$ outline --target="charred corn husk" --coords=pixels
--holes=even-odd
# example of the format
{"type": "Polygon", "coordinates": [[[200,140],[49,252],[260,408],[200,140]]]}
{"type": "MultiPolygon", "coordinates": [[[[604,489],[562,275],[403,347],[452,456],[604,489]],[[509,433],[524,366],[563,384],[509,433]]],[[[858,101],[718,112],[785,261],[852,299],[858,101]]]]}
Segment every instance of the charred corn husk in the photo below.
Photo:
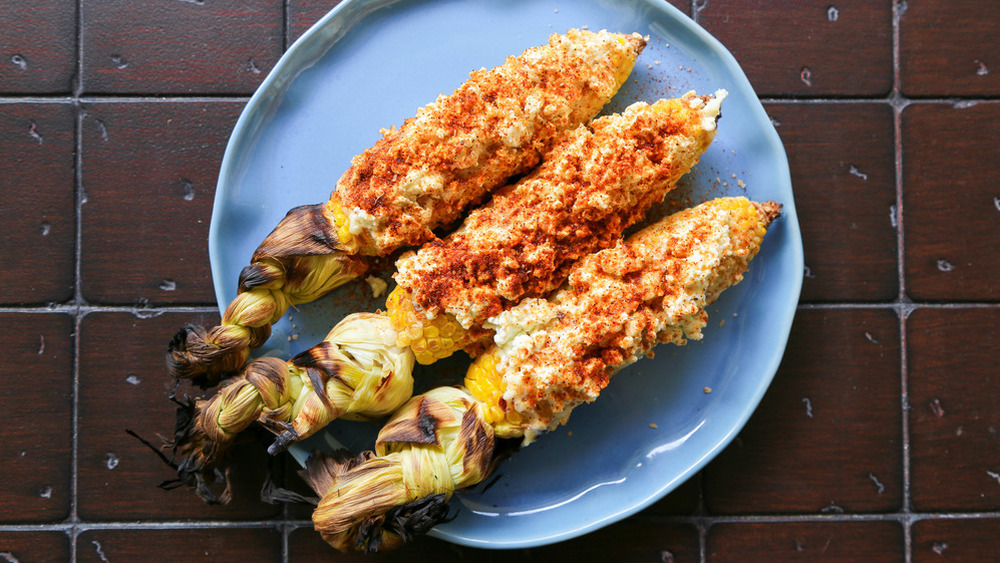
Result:
{"type": "Polygon", "coordinates": [[[465,386],[483,403],[488,419],[500,437],[524,437],[526,442],[566,421],[573,407],[596,399],[614,373],[652,351],[657,343],[685,344],[688,339],[700,340],[707,320],[706,308],[725,289],[741,280],[750,260],[756,255],[768,226],[781,210],[774,202],[758,204],[743,198],[720,198],[673,215],[645,229],[620,244],[581,260],[569,277],[568,286],[547,299],[528,299],[486,323],[495,329],[495,346],[477,359],[466,376],[465,386]]]}
{"type": "Polygon", "coordinates": [[[749,262],[757,253],[769,223],[780,213],[780,205],[771,202],[756,204],[744,198],[724,198],[675,214],[643,230],[626,241],[581,260],[569,276],[569,285],[546,299],[529,299],[490,320],[499,344],[477,358],[466,377],[465,388],[437,389],[415,398],[385,425],[374,450],[347,461],[323,458],[314,461],[306,476],[321,499],[312,521],[327,542],[341,550],[371,550],[391,547],[443,520],[448,512],[440,507],[455,488],[473,485],[489,475],[495,438],[525,437],[527,441],[565,421],[573,406],[594,400],[615,372],[646,354],[659,342],[682,344],[688,339],[699,339],[707,318],[705,309],[724,289],[741,280],[749,262]],[[437,392],[454,397],[447,419],[430,399],[437,392]]]}
{"type": "Polygon", "coordinates": [[[725,90],[709,97],[690,93],[681,98],[634,104],[620,114],[608,115],[564,134],[537,169],[516,184],[500,189],[489,203],[471,212],[461,226],[442,241],[426,244],[418,251],[404,254],[397,262],[397,287],[385,305],[400,335],[399,346],[410,345],[418,363],[429,364],[490,335],[481,324],[526,297],[547,295],[563,282],[572,264],[587,254],[613,245],[626,228],[641,220],[647,209],[675,187],[677,180],[694,166],[712,141],[725,90]]]}
{"type": "Polygon", "coordinates": [[[257,250],[238,280],[240,295],[227,311],[219,328],[184,327],[168,346],[167,363],[170,374],[210,387],[239,368],[248,358],[248,348],[258,347],[269,337],[270,327],[290,305],[313,300],[365,272],[368,262],[360,256],[384,256],[404,246],[418,244],[433,237],[432,229],[454,222],[466,208],[512,177],[533,168],[560,133],[590,120],[614,95],[626,79],[646,42],[642,36],[572,30],[564,35],[552,35],[549,45],[531,48],[494,69],[476,71],[452,95],[440,97],[397,128],[383,129],[383,137],[371,148],[354,158],[326,203],[293,209],[257,250]]]}
{"type": "Polygon", "coordinates": [[[357,419],[381,418],[397,410],[412,394],[413,355],[408,350],[395,347],[395,332],[384,314],[359,313],[347,317],[332,329],[324,341],[287,362],[278,358],[266,357],[249,362],[238,378],[234,378],[209,399],[182,408],[191,412],[181,417],[172,444],[180,481],[193,487],[205,501],[224,503],[229,501],[226,454],[237,435],[257,420],[279,435],[273,450],[282,449],[290,442],[310,435],[336,418],[357,419]],[[209,485],[218,480],[227,481],[226,492],[221,495],[212,494],[209,485]]]}
{"type": "Polygon", "coordinates": [[[493,469],[494,436],[491,428],[483,419],[479,404],[463,388],[439,387],[413,398],[388,421],[379,434],[375,450],[347,460],[327,456],[311,460],[304,475],[307,481],[322,498],[313,515],[314,526],[328,543],[343,551],[373,551],[395,547],[413,535],[424,533],[447,516],[446,502],[455,491],[475,484],[486,478],[493,469]]]}

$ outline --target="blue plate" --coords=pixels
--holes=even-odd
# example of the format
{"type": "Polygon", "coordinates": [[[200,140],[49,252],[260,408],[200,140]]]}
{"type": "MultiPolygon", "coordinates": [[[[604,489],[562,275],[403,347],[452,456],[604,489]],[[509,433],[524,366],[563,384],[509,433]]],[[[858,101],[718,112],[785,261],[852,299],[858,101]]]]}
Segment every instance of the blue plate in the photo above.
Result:
{"type": "MultiPolygon", "coordinates": [[[[577,26],[651,36],[629,82],[607,108],[616,112],[634,101],[678,96],[691,89],[704,93],[728,89],[716,141],[678,191],[690,204],[723,195],[744,195],[757,200],[776,200],[784,205],[784,216],[772,227],[745,280],[712,305],[704,340],[682,347],[659,347],[655,359],[642,361],[617,375],[598,402],[577,408],[569,425],[539,439],[501,466],[499,480],[486,490],[477,489],[456,495],[457,518],[431,531],[432,536],[477,547],[527,547],[568,539],[626,517],[655,502],[699,470],[737,434],[759,402],[780,363],[794,314],[803,276],[803,254],[786,157],[778,137],[742,70],[723,46],[679,11],[661,0],[344,0],[291,47],[246,106],[228,145],[220,174],[209,240],[213,277],[221,309],[236,296],[236,279],[255,248],[292,206],[325,201],[352,156],[376,142],[380,128],[399,124],[421,106],[457,87],[473,69],[500,65],[506,56],[546,42],[549,35],[577,26]]],[[[290,357],[314,344],[346,313],[381,307],[364,282],[356,282],[315,303],[299,307],[279,322],[261,353],[290,357]]],[[[344,445],[368,449],[378,425],[337,421],[328,430],[344,445]]],[[[458,357],[417,375],[425,387],[459,380],[468,359],[458,357]]]]}

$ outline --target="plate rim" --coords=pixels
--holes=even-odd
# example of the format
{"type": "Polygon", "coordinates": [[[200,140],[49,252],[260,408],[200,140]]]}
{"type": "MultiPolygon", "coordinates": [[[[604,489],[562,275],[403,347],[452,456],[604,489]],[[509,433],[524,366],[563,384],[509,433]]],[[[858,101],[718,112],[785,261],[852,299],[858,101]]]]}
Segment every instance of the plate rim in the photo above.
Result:
{"type": "MultiPolygon", "coordinates": [[[[693,463],[668,482],[637,499],[573,529],[539,534],[531,538],[485,540],[435,528],[428,534],[457,544],[483,548],[508,549],[535,547],[578,537],[633,515],[659,500],[700,471],[726,447],[744,427],[773,381],[786,349],[804,278],[804,255],[786,151],[775,129],[741,66],[725,46],[696,22],[665,0],[636,0],[635,4],[652,5],[661,10],[700,41],[713,54],[719,57],[743,94],[750,98],[753,121],[759,125],[768,151],[776,156],[782,166],[773,172],[781,190],[788,192],[788,201],[783,203],[785,210],[781,219],[789,255],[793,260],[790,266],[796,278],[787,281],[792,285],[788,298],[788,304],[774,320],[781,330],[752,396],[745,401],[732,427],[693,463]]],[[[308,50],[313,42],[330,27],[367,7],[387,7],[407,0],[342,0],[292,43],[254,92],[241,113],[227,142],[217,182],[208,242],[210,263],[217,303],[221,314],[228,305],[224,284],[229,283],[235,286],[235,280],[224,280],[222,274],[220,224],[226,207],[227,193],[236,182],[238,157],[253,128],[267,121],[269,104],[279,103],[284,91],[299,73],[311,66],[308,50]]],[[[438,0],[419,0],[424,3],[438,0]]],[[[321,53],[332,46],[332,41],[321,53]]]]}

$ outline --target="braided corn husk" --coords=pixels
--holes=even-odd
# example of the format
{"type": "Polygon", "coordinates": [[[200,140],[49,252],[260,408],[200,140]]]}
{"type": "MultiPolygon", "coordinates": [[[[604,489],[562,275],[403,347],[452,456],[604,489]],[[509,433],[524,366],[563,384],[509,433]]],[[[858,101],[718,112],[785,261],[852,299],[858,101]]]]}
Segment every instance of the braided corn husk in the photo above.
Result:
{"type": "Polygon", "coordinates": [[[485,423],[478,403],[463,388],[439,387],[411,399],[388,421],[379,434],[374,454],[370,452],[347,461],[328,458],[321,462],[324,470],[310,469],[306,475],[307,481],[322,498],[313,515],[314,526],[328,543],[344,551],[372,551],[394,547],[412,535],[423,533],[446,516],[447,510],[440,509],[455,491],[475,484],[486,478],[493,469],[494,438],[491,427],[485,423]]]}
{"type": "Polygon", "coordinates": [[[227,477],[223,474],[227,464],[226,455],[235,438],[257,420],[278,435],[271,453],[282,450],[293,441],[310,436],[336,418],[368,420],[383,417],[395,411],[411,397],[413,385],[412,372],[414,364],[412,352],[395,346],[396,335],[387,317],[381,314],[359,313],[347,317],[331,330],[324,341],[287,362],[278,358],[266,357],[250,362],[237,378],[233,378],[211,398],[194,402],[192,415],[183,421],[172,444],[181,482],[193,485],[202,497],[212,502],[228,502],[228,494],[213,499],[204,484],[227,477]]]}

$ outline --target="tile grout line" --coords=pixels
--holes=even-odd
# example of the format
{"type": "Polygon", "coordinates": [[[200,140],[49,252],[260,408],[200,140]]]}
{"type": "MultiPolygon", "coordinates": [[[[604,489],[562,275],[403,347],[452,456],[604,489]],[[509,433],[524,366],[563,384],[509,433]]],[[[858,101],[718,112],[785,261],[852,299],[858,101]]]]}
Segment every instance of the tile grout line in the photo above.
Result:
{"type": "MultiPolygon", "coordinates": [[[[649,515],[639,514],[632,517],[643,521],[652,522],[687,524],[706,527],[721,524],[760,523],[838,523],[861,522],[897,522],[908,518],[914,521],[929,519],[952,520],[999,519],[999,511],[955,512],[932,512],[905,513],[897,512],[818,513],[750,514],[705,515],[649,515]]],[[[284,526],[292,530],[313,528],[311,520],[290,518],[286,522],[279,519],[265,520],[205,520],[201,521],[183,520],[131,520],[82,522],[76,525],[81,531],[98,530],[123,530],[232,529],[276,529],[284,526]]],[[[67,531],[75,525],[69,523],[31,524],[0,524],[0,532],[67,531]]]]}
{"type": "MultiPolygon", "coordinates": [[[[98,305],[77,302],[75,298],[67,303],[32,306],[0,306],[0,313],[47,314],[66,314],[75,315],[78,311],[81,317],[93,313],[130,313],[140,319],[157,317],[166,314],[186,313],[191,314],[219,314],[218,306],[210,305],[175,305],[149,306],[136,304],[98,305]]],[[[1000,308],[1000,302],[917,302],[907,299],[903,301],[898,297],[892,301],[850,301],[806,302],[797,304],[796,309],[801,310],[874,309],[885,309],[902,310],[907,316],[915,309],[987,309],[1000,308]]]]}
{"type": "Polygon", "coordinates": [[[901,85],[900,46],[901,6],[899,0],[894,0],[892,5],[893,113],[894,166],[896,201],[895,218],[896,222],[898,294],[896,311],[899,325],[900,351],[900,386],[902,479],[903,483],[901,512],[905,563],[911,563],[913,558],[912,532],[911,473],[909,422],[909,382],[908,377],[906,320],[911,307],[906,294],[905,261],[905,241],[903,223],[903,176],[902,111],[908,103],[902,92],[901,85]]]}
{"type": "Polygon", "coordinates": [[[71,436],[70,533],[70,562],[76,563],[78,546],[80,524],[79,513],[79,453],[80,360],[82,313],[81,309],[82,297],[82,206],[84,201],[83,174],[82,137],[84,113],[80,100],[83,89],[83,0],[77,0],[75,29],[76,73],[72,86],[71,100],[74,108],[75,125],[74,138],[74,208],[75,218],[74,263],[74,284],[73,311],[74,319],[72,380],[71,436]]]}

